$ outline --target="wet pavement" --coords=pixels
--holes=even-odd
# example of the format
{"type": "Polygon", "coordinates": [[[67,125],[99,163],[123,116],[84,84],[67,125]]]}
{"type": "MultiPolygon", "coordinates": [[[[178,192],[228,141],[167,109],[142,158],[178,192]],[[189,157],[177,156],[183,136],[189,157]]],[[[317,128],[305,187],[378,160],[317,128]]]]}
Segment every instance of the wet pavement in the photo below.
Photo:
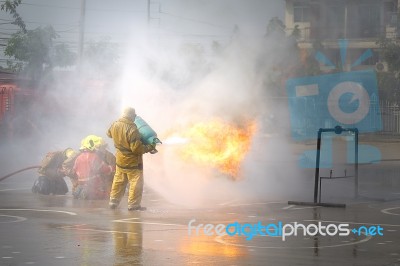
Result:
{"type": "MultiPolygon", "coordinates": [[[[0,265],[364,265],[400,265],[400,200],[377,200],[368,198],[346,199],[347,208],[334,208],[288,205],[288,201],[237,201],[215,202],[206,208],[189,208],[171,204],[154,191],[146,187],[142,204],[148,208],[145,212],[128,212],[126,206],[126,196],[117,210],[107,209],[107,201],[90,201],[74,200],[70,194],[63,196],[46,196],[32,194],[30,190],[33,180],[27,173],[0,182],[0,265]],[[235,222],[255,224],[288,224],[301,223],[307,226],[311,224],[331,225],[348,224],[350,229],[363,227],[374,227],[381,226],[383,235],[372,235],[351,233],[345,236],[325,235],[304,236],[300,229],[298,236],[287,236],[284,242],[280,236],[276,236],[272,227],[268,229],[272,236],[255,236],[250,240],[246,240],[246,236],[218,234],[214,230],[212,235],[204,233],[204,226],[196,229],[200,224],[227,225],[235,222]],[[193,219],[190,229],[187,224],[193,219]]],[[[334,227],[329,231],[334,233],[334,227]]]]}

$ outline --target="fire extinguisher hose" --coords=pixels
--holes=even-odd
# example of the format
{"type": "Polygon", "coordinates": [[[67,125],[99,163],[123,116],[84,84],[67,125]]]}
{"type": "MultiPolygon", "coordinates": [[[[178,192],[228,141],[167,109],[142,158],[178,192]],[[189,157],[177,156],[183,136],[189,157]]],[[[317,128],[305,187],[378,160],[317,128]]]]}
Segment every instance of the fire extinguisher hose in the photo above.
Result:
{"type": "Polygon", "coordinates": [[[7,178],[21,172],[32,169],[39,168],[41,167],[39,166],[28,166],[30,167],[23,168],[21,169],[6,175],[2,177],[0,177],[0,181],[2,181],[7,178]]]}

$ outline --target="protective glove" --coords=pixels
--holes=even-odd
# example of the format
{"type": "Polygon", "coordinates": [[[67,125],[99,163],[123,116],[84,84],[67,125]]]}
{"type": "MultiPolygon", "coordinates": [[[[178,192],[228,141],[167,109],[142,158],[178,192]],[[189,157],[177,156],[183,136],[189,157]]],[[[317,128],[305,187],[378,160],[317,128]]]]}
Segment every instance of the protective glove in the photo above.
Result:
{"type": "Polygon", "coordinates": [[[146,145],[146,147],[149,153],[150,152],[152,154],[156,153],[157,152],[156,148],[156,144],[155,143],[151,143],[151,144],[146,145]]]}

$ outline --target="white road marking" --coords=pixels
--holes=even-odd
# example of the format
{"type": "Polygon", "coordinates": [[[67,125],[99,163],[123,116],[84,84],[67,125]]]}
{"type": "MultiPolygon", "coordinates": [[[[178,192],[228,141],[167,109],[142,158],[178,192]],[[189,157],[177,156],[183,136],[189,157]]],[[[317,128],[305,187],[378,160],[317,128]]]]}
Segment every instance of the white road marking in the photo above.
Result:
{"type": "Polygon", "coordinates": [[[294,207],[296,205],[291,205],[281,208],[284,210],[289,209],[294,207]]]}
{"type": "MultiPolygon", "coordinates": [[[[269,249],[313,249],[317,248],[314,246],[310,246],[288,247],[281,246],[283,247],[271,246],[257,246],[247,245],[237,244],[225,242],[225,241],[221,238],[227,234],[223,234],[225,235],[218,236],[214,238],[215,241],[222,244],[230,246],[237,246],[250,248],[269,249]]],[[[329,245],[323,245],[317,247],[320,249],[325,248],[329,248],[346,246],[358,244],[369,241],[372,237],[373,236],[365,236],[367,237],[363,239],[358,241],[348,243],[329,245]]]]}
{"type": "Polygon", "coordinates": [[[7,217],[11,217],[17,219],[13,221],[0,222],[1,223],[8,223],[21,222],[27,220],[27,218],[19,216],[4,215],[0,214],[0,216],[7,217]]]}
{"type": "Polygon", "coordinates": [[[141,222],[129,221],[119,220],[115,220],[112,222],[128,223],[137,224],[152,225],[169,226],[188,227],[186,226],[188,225],[176,224],[163,223],[151,222],[141,222]]]}
{"type": "Polygon", "coordinates": [[[10,191],[23,190],[29,190],[32,188],[15,188],[13,189],[4,189],[0,190],[0,192],[6,191],[10,191]]]}
{"type": "Polygon", "coordinates": [[[319,208],[322,206],[311,206],[299,207],[293,208],[297,205],[291,205],[281,208],[284,210],[300,210],[314,208],[319,208]]]}
{"type": "Polygon", "coordinates": [[[381,212],[389,215],[396,215],[396,216],[400,215],[399,213],[393,213],[389,211],[396,209],[400,209],[400,207],[394,207],[392,208],[388,208],[381,210],[381,212]]]}
{"type": "Polygon", "coordinates": [[[138,233],[127,231],[122,231],[108,230],[96,229],[86,228],[82,228],[78,226],[64,226],[62,227],[57,227],[60,229],[69,229],[81,231],[90,231],[97,232],[114,233],[121,233],[134,234],[138,234],[138,233]]]}
{"type": "Polygon", "coordinates": [[[279,201],[277,202],[266,202],[252,203],[248,203],[238,204],[228,205],[232,207],[240,206],[244,206],[259,205],[265,205],[274,204],[285,203],[287,202],[279,201]]]}
{"type": "Polygon", "coordinates": [[[234,203],[238,201],[236,198],[235,200],[228,201],[226,202],[220,203],[217,205],[223,206],[228,205],[234,203]]]}
{"type": "Polygon", "coordinates": [[[119,221],[117,222],[122,221],[120,222],[131,220],[139,220],[140,218],[135,217],[133,218],[128,218],[124,219],[114,220],[114,222],[119,221]]]}
{"type": "Polygon", "coordinates": [[[305,207],[300,207],[290,209],[292,210],[300,210],[307,209],[316,208],[320,208],[323,206],[307,206],[305,207]]]}
{"type": "Polygon", "coordinates": [[[303,221],[312,222],[317,222],[334,223],[344,223],[349,224],[372,225],[390,226],[393,227],[400,227],[400,226],[398,223],[397,225],[391,224],[372,223],[365,223],[357,222],[339,221],[335,221],[317,220],[305,220],[303,221]]]}
{"type": "Polygon", "coordinates": [[[76,213],[72,212],[56,210],[37,209],[0,209],[0,211],[29,211],[44,212],[48,212],[63,213],[71,215],[77,215],[76,213]]]}

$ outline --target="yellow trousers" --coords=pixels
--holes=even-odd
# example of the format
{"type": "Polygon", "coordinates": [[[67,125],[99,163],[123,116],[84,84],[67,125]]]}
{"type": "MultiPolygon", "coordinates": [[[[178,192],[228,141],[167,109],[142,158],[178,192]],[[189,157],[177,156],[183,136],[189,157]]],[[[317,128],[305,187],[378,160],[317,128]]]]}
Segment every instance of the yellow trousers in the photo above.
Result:
{"type": "Polygon", "coordinates": [[[110,202],[119,203],[125,192],[128,181],[130,185],[129,189],[128,202],[128,208],[140,206],[142,198],[144,180],[143,179],[143,170],[135,169],[128,169],[130,170],[122,169],[117,166],[113,181],[111,190],[110,195],[110,202]]]}

